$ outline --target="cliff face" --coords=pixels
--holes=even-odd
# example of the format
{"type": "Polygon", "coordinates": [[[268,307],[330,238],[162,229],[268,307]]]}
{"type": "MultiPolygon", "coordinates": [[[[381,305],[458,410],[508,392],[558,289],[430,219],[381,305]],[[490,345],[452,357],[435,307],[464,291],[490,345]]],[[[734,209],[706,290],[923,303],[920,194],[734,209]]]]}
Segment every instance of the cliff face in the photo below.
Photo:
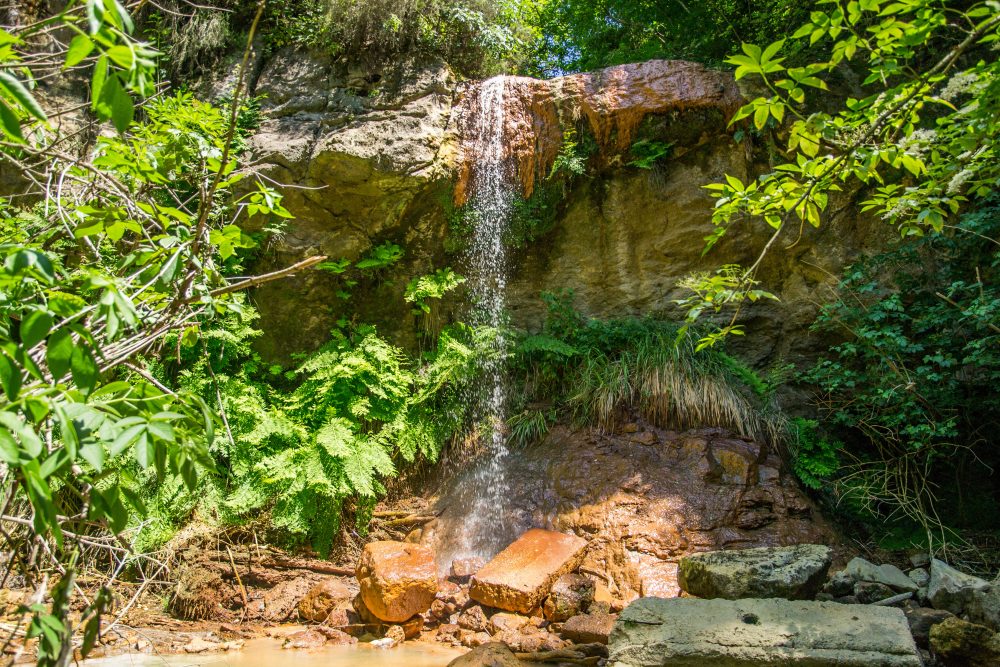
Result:
{"type": "MultiPolygon", "coordinates": [[[[515,251],[508,302],[515,325],[536,328],[545,314],[539,292],[573,289],[575,305],[588,315],[602,317],[651,313],[676,314],[677,281],[691,272],[753,259],[768,236],[767,230],[739,224],[707,257],[702,257],[703,239],[711,230],[712,199],[702,186],[730,174],[742,178],[767,170],[765,139],[749,135],[737,143],[726,122],[742,99],[731,77],[691,62],[653,61],[544,81],[511,76],[505,88],[505,145],[525,198],[555,184],[549,174],[569,128],[588,148],[586,174],[560,183],[559,202],[547,208],[545,231],[515,251]],[[628,149],[639,138],[671,145],[669,157],[647,170],[634,167],[628,149]]],[[[352,311],[401,345],[416,346],[416,326],[402,297],[407,279],[447,265],[463,272],[454,223],[476,161],[475,148],[462,143],[470,116],[476,113],[476,83],[458,83],[445,67],[403,64],[381,77],[350,72],[307,54],[292,52],[275,55],[262,70],[255,86],[268,117],[253,144],[254,158],[268,176],[283,184],[288,207],[296,216],[265,262],[279,266],[315,252],[355,260],[379,243],[391,241],[405,248],[405,256],[391,273],[407,277],[390,282],[369,277],[353,288],[348,309],[337,295],[338,279],[320,271],[261,288],[255,296],[266,333],[262,351],[274,360],[321,343],[341,312],[352,311]]],[[[811,357],[818,344],[806,331],[841,266],[859,251],[873,232],[870,224],[844,218],[834,204],[830,222],[821,230],[807,229],[791,250],[769,260],[763,277],[782,302],[761,304],[746,311],[753,338],[746,351],[755,363],[811,357]]],[[[462,317],[460,294],[444,308],[444,319],[462,317]]]]}

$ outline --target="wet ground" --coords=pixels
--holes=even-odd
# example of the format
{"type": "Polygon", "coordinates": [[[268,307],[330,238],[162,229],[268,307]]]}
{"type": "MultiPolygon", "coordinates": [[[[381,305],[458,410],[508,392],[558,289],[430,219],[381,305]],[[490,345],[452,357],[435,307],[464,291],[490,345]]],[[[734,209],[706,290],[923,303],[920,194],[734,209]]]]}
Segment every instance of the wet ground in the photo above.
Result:
{"type": "Polygon", "coordinates": [[[180,655],[125,654],[113,657],[85,661],[81,664],[91,667],[190,667],[197,666],[232,667],[443,667],[464,651],[425,642],[408,642],[395,648],[381,649],[362,643],[355,646],[327,646],[312,650],[287,650],[281,648],[281,640],[274,638],[261,638],[247,641],[243,650],[218,654],[180,655]]]}

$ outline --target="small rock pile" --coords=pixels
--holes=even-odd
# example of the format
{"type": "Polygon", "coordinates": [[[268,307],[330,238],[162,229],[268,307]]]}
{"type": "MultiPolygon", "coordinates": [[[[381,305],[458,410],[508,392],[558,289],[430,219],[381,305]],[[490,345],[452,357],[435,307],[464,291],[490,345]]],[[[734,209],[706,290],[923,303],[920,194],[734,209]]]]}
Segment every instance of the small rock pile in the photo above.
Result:
{"type": "Polygon", "coordinates": [[[285,638],[286,648],[314,648],[331,642],[346,643],[361,639],[386,648],[416,637],[431,638],[449,645],[473,648],[499,641],[519,657],[530,655],[535,662],[557,661],[582,657],[593,663],[607,656],[606,644],[617,616],[612,611],[610,596],[604,595],[592,577],[576,572],[588,543],[579,537],[541,529],[531,529],[488,563],[476,558],[454,560],[447,577],[439,580],[433,552],[427,547],[412,543],[387,541],[368,543],[361,554],[356,571],[360,591],[351,600],[348,589],[334,579],[314,586],[299,602],[299,617],[319,624],[285,638]]]}

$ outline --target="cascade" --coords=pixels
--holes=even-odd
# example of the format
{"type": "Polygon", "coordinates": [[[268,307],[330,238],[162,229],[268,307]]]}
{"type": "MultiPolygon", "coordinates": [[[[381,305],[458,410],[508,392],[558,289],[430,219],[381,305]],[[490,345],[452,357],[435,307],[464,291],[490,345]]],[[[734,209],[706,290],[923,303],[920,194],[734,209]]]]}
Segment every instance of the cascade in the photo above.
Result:
{"type": "Polygon", "coordinates": [[[505,505],[508,492],[505,465],[509,455],[505,430],[507,403],[504,362],[507,343],[503,332],[508,274],[508,258],[504,242],[515,191],[513,168],[504,147],[504,94],[508,77],[498,76],[484,82],[479,88],[467,149],[474,157],[475,167],[471,182],[472,195],[469,204],[474,222],[474,229],[466,255],[471,301],[470,323],[478,327],[487,327],[496,331],[493,354],[482,362],[481,381],[471,401],[478,422],[483,430],[480,435],[484,457],[468,481],[472,491],[466,524],[456,556],[492,557],[513,539],[505,505]]]}

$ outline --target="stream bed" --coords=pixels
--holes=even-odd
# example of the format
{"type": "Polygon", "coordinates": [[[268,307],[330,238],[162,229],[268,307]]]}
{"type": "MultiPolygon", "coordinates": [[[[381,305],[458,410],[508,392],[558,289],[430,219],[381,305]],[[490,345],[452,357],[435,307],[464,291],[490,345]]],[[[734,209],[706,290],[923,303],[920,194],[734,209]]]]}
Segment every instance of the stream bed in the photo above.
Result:
{"type": "Polygon", "coordinates": [[[444,667],[457,656],[462,655],[465,651],[423,642],[409,642],[391,649],[379,649],[363,642],[353,646],[328,646],[311,650],[282,650],[280,641],[270,638],[249,640],[241,651],[222,653],[191,655],[187,654],[161,655],[135,653],[84,661],[83,665],[90,667],[185,667],[193,666],[238,667],[399,667],[444,667]]]}

